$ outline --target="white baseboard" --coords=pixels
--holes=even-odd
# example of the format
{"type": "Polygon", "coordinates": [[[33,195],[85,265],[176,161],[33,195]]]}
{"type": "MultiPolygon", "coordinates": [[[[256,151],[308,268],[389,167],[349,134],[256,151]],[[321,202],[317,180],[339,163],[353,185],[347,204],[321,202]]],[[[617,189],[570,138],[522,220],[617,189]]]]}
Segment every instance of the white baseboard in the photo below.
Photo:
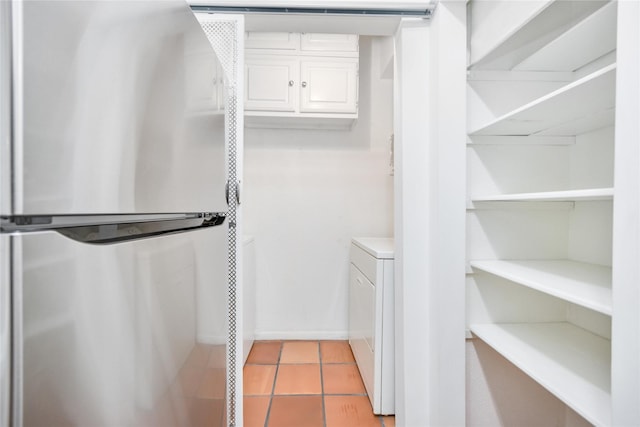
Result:
{"type": "Polygon", "coordinates": [[[255,340],[348,340],[348,331],[255,331],[255,340]]]}
{"type": "MultiPolygon", "coordinates": [[[[348,340],[348,331],[256,331],[254,338],[256,340],[348,340]]],[[[205,344],[211,344],[215,345],[226,344],[227,336],[217,336],[205,334],[199,334],[197,337],[197,342],[205,344]]]]}

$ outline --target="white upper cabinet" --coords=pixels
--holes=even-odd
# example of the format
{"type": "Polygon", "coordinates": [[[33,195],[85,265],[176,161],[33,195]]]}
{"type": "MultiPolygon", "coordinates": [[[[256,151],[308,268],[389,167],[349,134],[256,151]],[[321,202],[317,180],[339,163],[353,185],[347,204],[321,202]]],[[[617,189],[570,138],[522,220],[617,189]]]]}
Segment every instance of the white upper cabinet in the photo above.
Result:
{"type": "Polygon", "coordinates": [[[357,35],[346,34],[246,33],[245,78],[245,109],[248,126],[267,127],[308,127],[321,126],[325,128],[349,129],[358,115],[358,75],[359,60],[357,35]]]}
{"type": "Polygon", "coordinates": [[[299,79],[299,65],[297,60],[280,57],[247,57],[245,63],[245,110],[284,112],[295,112],[297,108],[299,79]]]}
{"type": "Polygon", "coordinates": [[[357,95],[358,61],[350,58],[324,58],[316,60],[301,60],[301,93],[300,112],[305,113],[317,112],[328,113],[357,113],[357,95]]]}

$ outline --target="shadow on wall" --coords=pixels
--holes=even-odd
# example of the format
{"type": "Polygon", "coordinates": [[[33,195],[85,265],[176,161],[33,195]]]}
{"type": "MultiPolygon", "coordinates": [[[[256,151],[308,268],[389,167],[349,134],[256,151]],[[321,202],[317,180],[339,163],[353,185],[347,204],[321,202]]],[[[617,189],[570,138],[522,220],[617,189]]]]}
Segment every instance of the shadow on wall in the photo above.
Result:
{"type": "Polygon", "coordinates": [[[467,342],[468,348],[468,357],[475,359],[467,369],[467,426],[508,426],[531,427],[549,426],[582,427],[591,425],[527,375],[481,340],[474,339],[467,342]],[[474,394],[480,395],[482,387],[489,401],[475,398],[474,394]]]}

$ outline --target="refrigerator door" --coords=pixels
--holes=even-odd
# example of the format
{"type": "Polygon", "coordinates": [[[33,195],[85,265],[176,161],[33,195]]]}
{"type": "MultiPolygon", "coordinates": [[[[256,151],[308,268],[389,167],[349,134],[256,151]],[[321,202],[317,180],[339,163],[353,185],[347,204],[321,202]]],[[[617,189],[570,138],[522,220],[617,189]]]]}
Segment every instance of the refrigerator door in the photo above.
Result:
{"type": "Polygon", "coordinates": [[[214,257],[225,257],[215,246],[226,239],[225,227],[213,227],[202,231],[111,245],[90,245],[79,243],[52,232],[13,236],[13,289],[15,305],[14,352],[16,362],[13,408],[13,423],[25,426],[222,426],[224,421],[226,372],[225,363],[226,282],[223,273],[211,274],[206,265],[214,257]],[[208,324],[201,322],[206,311],[208,324]]]}
{"type": "Polygon", "coordinates": [[[37,214],[207,212],[226,211],[224,187],[226,181],[223,110],[219,102],[222,85],[210,72],[219,67],[216,56],[195,17],[184,1],[13,1],[13,170],[13,212],[0,212],[27,215],[37,214]]]}
{"type": "Polygon", "coordinates": [[[220,65],[201,27],[184,1],[78,1],[0,1],[0,198],[0,425],[26,426],[178,426],[223,425],[225,408],[226,283],[227,228],[221,225],[226,209],[225,128],[222,83],[209,77],[220,65]]]}

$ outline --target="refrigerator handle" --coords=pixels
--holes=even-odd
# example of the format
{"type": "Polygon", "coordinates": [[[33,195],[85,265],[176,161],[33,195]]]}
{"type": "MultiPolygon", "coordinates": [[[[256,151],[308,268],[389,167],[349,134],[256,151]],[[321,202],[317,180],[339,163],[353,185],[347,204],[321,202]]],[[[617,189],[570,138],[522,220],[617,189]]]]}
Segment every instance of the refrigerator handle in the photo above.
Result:
{"type": "Polygon", "coordinates": [[[25,215],[11,216],[4,216],[0,218],[0,232],[4,234],[20,234],[32,232],[54,231],[78,242],[90,244],[107,244],[120,243],[171,234],[182,233],[219,225],[224,222],[226,213],[207,213],[148,214],[77,215],[41,215],[29,216],[25,215]]]}
{"type": "MultiPolygon", "coordinates": [[[[236,191],[235,194],[235,198],[238,205],[242,204],[241,203],[240,194],[240,182],[237,182],[235,186],[236,191]]],[[[229,181],[227,181],[225,187],[225,195],[227,206],[229,205],[230,191],[230,185],[229,181]]]]}

